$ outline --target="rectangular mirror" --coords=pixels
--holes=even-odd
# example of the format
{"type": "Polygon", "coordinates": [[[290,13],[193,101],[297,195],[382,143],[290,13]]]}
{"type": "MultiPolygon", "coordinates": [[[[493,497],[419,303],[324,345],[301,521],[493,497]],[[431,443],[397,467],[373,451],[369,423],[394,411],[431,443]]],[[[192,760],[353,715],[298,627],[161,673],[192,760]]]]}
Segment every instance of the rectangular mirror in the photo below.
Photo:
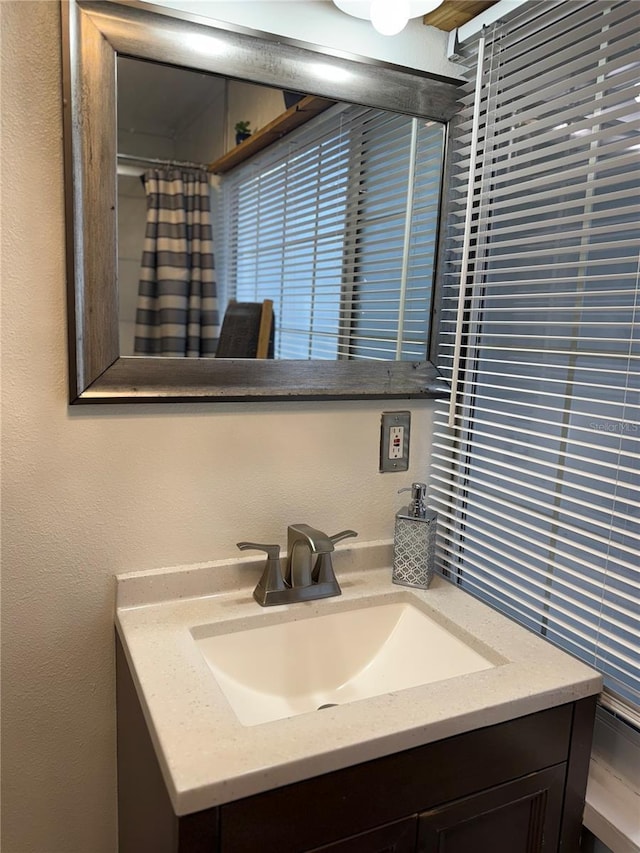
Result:
{"type": "Polygon", "coordinates": [[[64,71],[70,325],[71,402],[440,397],[447,392],[428,358],[446,123],[456,109],[456,83],[402,68],[354,59],[327,57],[313,46],[288,43],[148,5],[74,1],[64,5],[65,64],[64,71]],[[262,358],[239,335],[237,304],[269,308],[270,325],[262,358]],[[236,126],[248,120],[252,136],[236,140],[236,126]]]}

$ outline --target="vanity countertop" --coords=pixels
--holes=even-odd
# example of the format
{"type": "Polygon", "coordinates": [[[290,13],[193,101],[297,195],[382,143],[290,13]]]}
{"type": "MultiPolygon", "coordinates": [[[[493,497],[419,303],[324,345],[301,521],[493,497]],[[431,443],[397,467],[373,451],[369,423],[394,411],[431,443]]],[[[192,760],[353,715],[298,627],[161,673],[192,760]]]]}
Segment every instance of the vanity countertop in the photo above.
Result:
{"type": "MultiPolygon", "coordinates": [[[[376,542],[337,547],[333,561],[343,594],[339,597],[262,609],[251,596],[265,560],[249,557],[117,576],[116,624],[176,815],[183,815],[362,762],[597,694],[602,687],[599,674],[437,576],[426,592],[391,584],[391,542],[376,542]],[[459,627],[467,641],[497,662],[493,668],[251,727],[240,724],[192,637],[193,627],[233,620],[252,624],[257,615],[271,621],[320,615],[345,607],[354,609],[382,596],[414,597],[443,623],[459,627]]],[[[410,650],[410,654],[438,654],[438,649],[410,650]]]]}

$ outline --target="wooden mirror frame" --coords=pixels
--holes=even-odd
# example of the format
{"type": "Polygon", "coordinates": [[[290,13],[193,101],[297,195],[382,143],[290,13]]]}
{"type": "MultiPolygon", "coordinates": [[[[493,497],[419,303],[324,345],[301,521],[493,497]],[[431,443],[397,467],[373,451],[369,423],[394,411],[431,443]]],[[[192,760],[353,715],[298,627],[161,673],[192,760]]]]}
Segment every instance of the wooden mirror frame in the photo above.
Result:
{"type": "Polygon", "coordinates": [[[119,356],[117,259],[116,92],[116,62],[118,54],[263,83],[267,85],[447,122],[457,110],[458,81],[356,57],[337,56],[326,49],[275,37],[148,4],[77,0],[63,0],[63,74],[70,370],[70,403],[348,399],[420,398],[444,396],[449,392],[431,363],[399,361],[202,359],[119,356]],[[339,70],[341,80],[324,81],[315,70],[320,62],[339,70]]]}

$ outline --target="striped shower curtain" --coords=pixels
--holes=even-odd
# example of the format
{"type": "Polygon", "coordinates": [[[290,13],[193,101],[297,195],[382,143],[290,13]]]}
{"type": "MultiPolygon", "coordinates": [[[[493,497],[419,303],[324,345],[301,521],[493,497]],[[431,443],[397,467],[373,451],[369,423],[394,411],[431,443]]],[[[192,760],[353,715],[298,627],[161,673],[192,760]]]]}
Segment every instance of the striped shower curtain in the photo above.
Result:
{"type": "Polygon", "coordinates": [[[140,274],[134,350],[135,354],[172,357],[211,357],[215,355],[219,332],[219,320],[213,249],[208,177],[206,172],[177,169],[152,169],[146,171],[142,178],[147,196],[147,225],[140,274]]]}

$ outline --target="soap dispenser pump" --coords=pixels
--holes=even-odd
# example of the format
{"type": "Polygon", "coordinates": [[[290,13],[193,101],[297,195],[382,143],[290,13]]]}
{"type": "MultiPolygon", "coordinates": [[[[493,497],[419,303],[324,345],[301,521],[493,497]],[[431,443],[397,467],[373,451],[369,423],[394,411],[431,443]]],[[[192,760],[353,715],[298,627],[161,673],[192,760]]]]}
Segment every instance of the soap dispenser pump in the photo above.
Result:
{"type": "Polygon", "coordinates": [[[396,514],[394,540],[394,552],[392,580],[396,584],[427,589],[432,579],[434,571],[437,512],[426,510],[426,485],[422,483],[413,483],[411,487],[399,490],[399,492],[411,491],[412,495],[410,504],[401,508],[396,514]]]}

